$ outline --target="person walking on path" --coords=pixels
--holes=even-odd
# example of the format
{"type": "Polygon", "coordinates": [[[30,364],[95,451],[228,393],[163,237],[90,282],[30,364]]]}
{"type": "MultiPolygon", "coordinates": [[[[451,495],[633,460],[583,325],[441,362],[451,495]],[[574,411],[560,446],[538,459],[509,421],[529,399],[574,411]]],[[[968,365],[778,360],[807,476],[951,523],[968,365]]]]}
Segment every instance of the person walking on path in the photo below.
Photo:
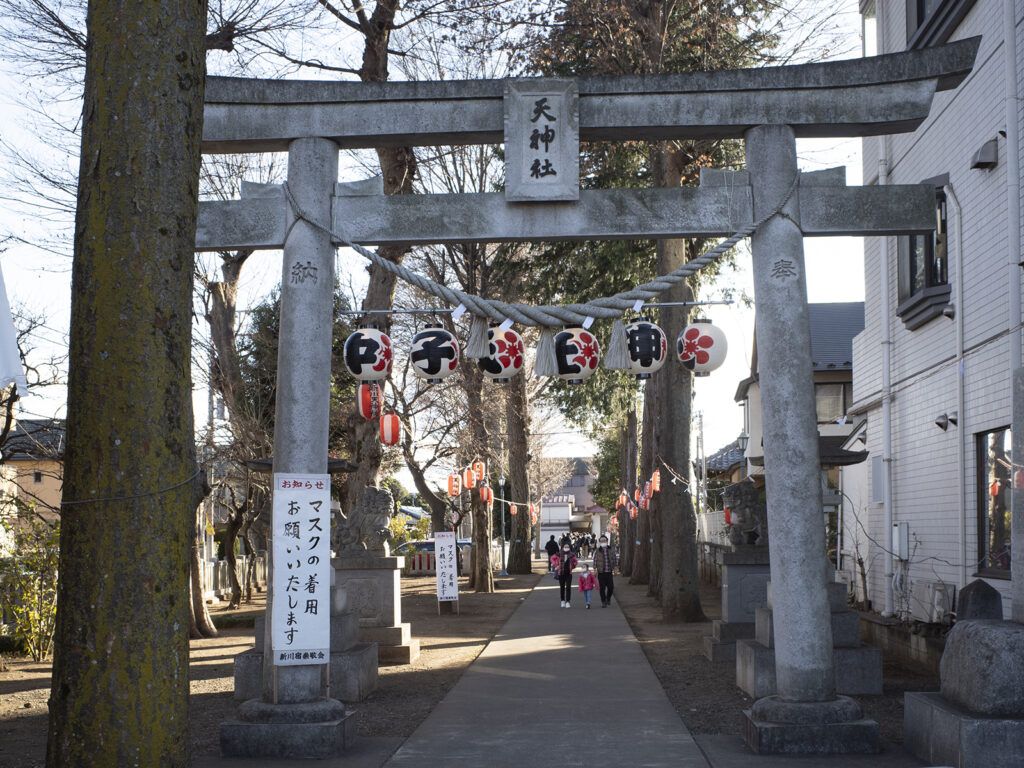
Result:
{"type": "Polygon", "coordinates": [[[613,570],[617,563],[615,554],[609,545],[607,535],[602,534],[599,539],[598,548],[594,556],[594,570],[597,576],[602,607],[608,607],[614,591],[613,570]]]}
{"type": "Polygon", "coordinates": [[[554,535],[551,535],[550,540],[544,545],[549,558],[549,572],[553,571],[553,566],[551,564],[551,559],[557,552],[559,548],[554,535]]]}
{"type": "Polygon", "coordinates": [[[579,589],[584,597],[587,610],[591,609],[591,592],[598,586],[593,572],[589,570],[588,564],[584,563],[582,567],[582,572],[579,577],[579,589]]]}
{"type": "Polygon", "coordinates": [[[577,559],[573,554],[569,544],[564,544],[561,551],[552,556],[550,561],[557,575],[560,587],[561,608],[570,608],[571,597],[572,575],[573,570],[577,564],[577,559]]]}

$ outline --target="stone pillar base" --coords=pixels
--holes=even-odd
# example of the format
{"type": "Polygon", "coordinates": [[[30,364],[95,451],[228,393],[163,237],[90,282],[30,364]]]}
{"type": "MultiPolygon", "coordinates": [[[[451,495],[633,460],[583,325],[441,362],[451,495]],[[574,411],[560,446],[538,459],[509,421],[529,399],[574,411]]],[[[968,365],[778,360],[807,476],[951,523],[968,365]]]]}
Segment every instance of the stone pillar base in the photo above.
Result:
{"type": "Polygon", "coordinates": [[[411,625],[407,623],[402,623],[396,626],[372,627],[364,626],[359,629],[359,637],[363,642],[376,644],[378,651],[378,658],[381,663],[412,663],[420,654],[419,639],[411,637],[411,625]]]}
{"type": "Polygon", "coordinates": [[[222,757],[321,759],[338,757],[353,746],[356,736],[355,712],[349,711],[337,719],[321,722],[249,722],[238,720],[229,720],[220,724],[220,744],[222,757]]]}
{"type": "MultiPolygon", "coordinates": [[[[378,687],[378,654],[376,646],[371,643],[355,643],[348,650],[330,653],[330,695],[342,701],[351,702],[361,701],[378,687]]],[[[251,649],[234,656],[234,697],[236,701],[244,701],[261,696],[263,653],[255,649],[251,649]]]]}
{"type": "Polygon", "coordinates": [[[751,622],[736,622],[720,620],[713,620],[712,625],[712,635],[703,637],[703,655],[711,662],[728,661],[736,661],[736,641],[742,639],[752,639],[755,635],[755,624],[751,622]]]}
{"type": "Polygon", "coordinates": [[[932,764],[951,766],[955,768],[986,768],[990,766],[1009,765],[1013,758],[1024,755],[1024,718],[1016,718],[976,715],[947,701],[938,693],[905,693],[904,720],[904,743],[908,750],[921,759],[932,764]]]}
{"type": "Polygon", "coordinates": [[[863,718],[859,703],[842,695],[832,701],[805,703],[786,702],[772,696],[758,700],[750,710],[744,710],[744,739],[749,749],[759,754],[873,754],[879,751],[877,722],[863,718]]]}

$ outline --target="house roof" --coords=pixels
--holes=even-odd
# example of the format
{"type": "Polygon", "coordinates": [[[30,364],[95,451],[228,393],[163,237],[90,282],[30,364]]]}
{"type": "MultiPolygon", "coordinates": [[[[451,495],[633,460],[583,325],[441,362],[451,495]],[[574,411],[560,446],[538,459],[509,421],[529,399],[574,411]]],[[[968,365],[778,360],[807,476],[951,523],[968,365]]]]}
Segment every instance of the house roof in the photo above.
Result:
{"type": "Polygon", "coordinates": [[[740,464],[744,461],[744,452],[740,449],[738,439],[721,449],[707,458],[706,462],[708,471],[723,472],[727,471],[740,464]]]}
{"type": "MultiPolygon", "coordinates": [[[[811,340],[812,371],[852,370],[852,339],[864,329],[864,302],[841,302],[837,303],[814,303],[808,305],[811,340]]],[[[739,383],[734,399],[739,402],[745,399],[750,385],[758,380],[758,364],[755,327],[753,350],[751,358],[751,375],[739,383]]]]}
{"type": "MultiPolygon", "coordinates": [[[[819,435],[819,460],[822,467],[835,467],[853,465],[865,461],[869,454],[867,451],[855,451],[845,450],[842,446],[848,438],[844,435],[819,435]]],[[[760,466],[764,466],[764,456],[750,457],[751,463],[760,466]]]]}
{"type": "Polygon", "coordinates": [[[542,498],[542,504],[575,504],[575,497],[571,495],[553,495],[542,498]]]}
{"type": "Polygon", "coordinates": [[[812,363],[814,371],[825,370],[852,370],[852,342],[854,337],[864,329],[864,302],[848,302],[844,303],[831,303],[809,304],[812,356],[812,363]]]}
{"type": "Polygon", "coordinates": [[[65,419],[18,419],[12,428],[2,448],[3,461],[37,459],[62,459],[66,444],[65,433],[65,419]]]}

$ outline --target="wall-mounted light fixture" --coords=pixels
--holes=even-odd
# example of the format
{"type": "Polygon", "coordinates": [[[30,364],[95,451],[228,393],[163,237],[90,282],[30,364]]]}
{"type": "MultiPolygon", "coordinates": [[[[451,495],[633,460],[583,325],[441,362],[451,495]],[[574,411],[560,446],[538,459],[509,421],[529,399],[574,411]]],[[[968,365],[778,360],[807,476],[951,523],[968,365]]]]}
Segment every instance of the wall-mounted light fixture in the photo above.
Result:
{"type": "Polygon", "coordinates": [[[957,426],[958,422],[958,411],[953,411],[949,413],[944,413],[935,418],[934,422],[938,427],[944,431],[946,431],[950,425],[957,426]]]}

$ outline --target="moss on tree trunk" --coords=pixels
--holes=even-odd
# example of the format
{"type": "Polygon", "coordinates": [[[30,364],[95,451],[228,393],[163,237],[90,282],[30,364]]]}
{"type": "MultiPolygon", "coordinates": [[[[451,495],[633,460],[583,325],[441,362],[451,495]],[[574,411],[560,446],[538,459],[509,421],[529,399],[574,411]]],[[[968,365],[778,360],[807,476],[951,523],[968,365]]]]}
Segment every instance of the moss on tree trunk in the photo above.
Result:
{"type": "Polygon", "coordinates": [[[190,365],[192,273],[204,81],[205,2],[134,3],[122,0],[89,4],[82,147],[74,248],[67,422],[59,595],[47,752],[47,766],[188,766],[188,553],[194,517],[194,455],[190,365]]]}

